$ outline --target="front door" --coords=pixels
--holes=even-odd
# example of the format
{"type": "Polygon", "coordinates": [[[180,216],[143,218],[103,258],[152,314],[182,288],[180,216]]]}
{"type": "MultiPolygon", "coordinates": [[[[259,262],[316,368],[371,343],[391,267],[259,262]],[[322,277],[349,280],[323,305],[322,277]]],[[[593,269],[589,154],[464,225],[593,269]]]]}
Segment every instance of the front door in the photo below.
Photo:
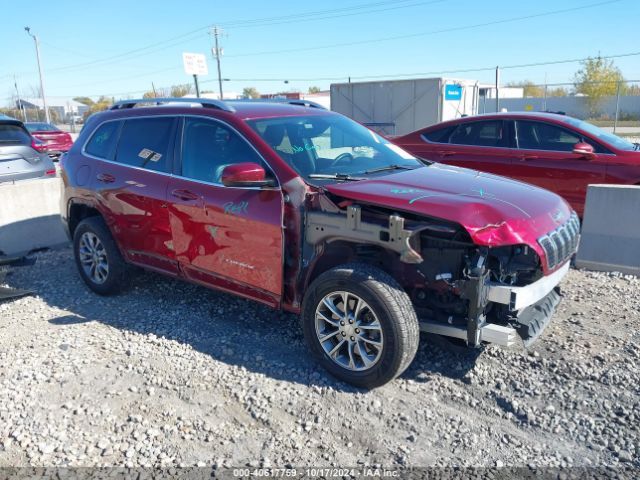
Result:
{"type": "Polygon", "coordinates": [[[219,288],[275,306],[279,304],[282,292],[283,252],[282,220],[283,202],[280,188],[229,187],[222,185],[220,178],[224,167],[233,163],[252,162],[262,164],[269,173],[268,167],[252,146],[231,127],[221,122],[201,117],[188,117],[184,120],[181,151],[181,175],[171,179],[168,186],[169,212],[174,252],[185,276],[194,281],[219,288]]]}
{"type": "Polygon", "coordinates": [[[519,148],[518,156],[513,165],[513,177],[555,192],[567,200],[580,216],[583,210],[587,188],[589,184],[604,183],[606,174],[607,156],[596,153],[596,157],[592,159],[573,153],[574,145],[586,140],[594,146],[594,151],[598,152],[599,145],[581,137],[578,133],[560,126],[544,122],[524,120],[516,120],[516,141],[519,148]]]}

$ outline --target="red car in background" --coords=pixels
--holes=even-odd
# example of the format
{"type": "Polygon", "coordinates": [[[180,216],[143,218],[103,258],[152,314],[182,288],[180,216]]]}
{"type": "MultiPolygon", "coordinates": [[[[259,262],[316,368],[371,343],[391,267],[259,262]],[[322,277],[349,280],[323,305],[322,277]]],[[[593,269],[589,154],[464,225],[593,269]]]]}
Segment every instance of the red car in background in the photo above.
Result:
{"type": "Polygon", "coordinates": [[[565,198],[579,215],[583,216],[587,185],[600,183],[640,185],[640,144],[629,142],[613,134],[608,133],[589,123],[561,114],[525,112],[515,112],[470,116],[430,126],[403,136],[392,138],[393,142],[417,156],[439,162],[506,176],[548,189],[565,198]]]}
{"type": "Polygon", "coordinates": [[[51,124],[44,122],[25,122],[25,126],[31,134],[31,135],[45,144],[46,150],[50,157],[57,158],[63,153],[67,152],[73,144],[73,141],[69,133],[63,131],[51,124]]]}

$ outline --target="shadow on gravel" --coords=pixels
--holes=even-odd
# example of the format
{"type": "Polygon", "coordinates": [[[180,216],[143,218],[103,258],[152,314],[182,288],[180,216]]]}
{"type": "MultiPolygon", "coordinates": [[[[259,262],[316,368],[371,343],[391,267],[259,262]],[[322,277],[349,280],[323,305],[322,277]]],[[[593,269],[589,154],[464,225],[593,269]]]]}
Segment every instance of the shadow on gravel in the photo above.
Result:
{"type": "Polygon", "coordinates": [[[91,321],[87,319],[76,315],[67,315],[59,317],[49,320],[49,323],[56,325],[69,325],[80,324],[89,322],[91,321]]]}
{"type": "Polygon", "coordinates": [[[441,336],[429,334],[422,334],[419,350],[414,361],[403,376],[422,383],[428,382],[431,377],[426,373],[437,374],[450,378],[465,381],[467,373],[474,368],[478,359],[485,348],[471,349],[461,342],[453,341],[441,336]]]}
{"type": "MultiPolygon", "coordinates": [[[[304,343],[298,316],[277,311],[250,301],[151,273],[138,273],[133,276],[130,286],[119,296],[101,297],[89,291],[81,281],[76,271],[70,249],[64,249],[54,256],[47,254],[33,266],[22,270],[19,275],[12,276],[10,281],[15,287],[31,289],[50,306],[66,310],[68,314],[48,321],[59,328],[97,321],[115,328],[160,337],[190,345],[194,349],[224,363],[241,367],[277,380],[315,386],[329,386],[337,390],[356,393],[361,390],[334,379],[311,358],[304,343]]],[[[433,373],[461,380],[473,366],[481,351],[451,346],[444,340],[423,337],[417,356],[411,367],[403,374],[403,378],[425,383],[433,373]]]]}

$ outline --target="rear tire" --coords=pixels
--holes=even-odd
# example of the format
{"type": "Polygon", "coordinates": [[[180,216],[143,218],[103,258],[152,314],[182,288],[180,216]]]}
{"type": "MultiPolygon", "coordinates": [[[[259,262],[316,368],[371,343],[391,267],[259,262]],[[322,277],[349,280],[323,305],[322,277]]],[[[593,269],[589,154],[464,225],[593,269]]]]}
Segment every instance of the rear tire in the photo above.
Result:
{"type": "Polygon", "coordinates": [[[128,269],[112,236],[102,217],[94,216],[82,220],[75,229],[73,243],[75,260],[80,276],[88,287],[97,294],[104,295],[110,295],[118,293],[126,286],[127,280],[126,274],[128,269]]]}
{"type": "Polygon", "coordinates": [[[374,388],[389,382],[404,372],[415,356],[419,340],[419,323],[410,298],[398,283],[384,271],[366,264],[347,264],[330,270],[319,276],[310,286],[304,298],[301,318],[305,339],[313,355],[325,369],[339,379],[359,387],[374,388]]]}

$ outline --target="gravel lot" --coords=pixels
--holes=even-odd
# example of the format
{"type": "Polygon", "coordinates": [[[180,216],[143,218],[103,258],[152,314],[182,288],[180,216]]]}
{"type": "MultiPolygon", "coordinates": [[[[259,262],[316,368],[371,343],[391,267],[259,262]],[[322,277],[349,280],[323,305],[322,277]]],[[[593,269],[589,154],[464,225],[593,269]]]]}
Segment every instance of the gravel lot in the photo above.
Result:
{"type": "Polygon", "coordinates": [[[70,248],[38,254],[36,265],[13,269],[6,282],[13,287],[34,289],[36,296],[0,303],[0,466],[195,466],[425,466],[640,466],[640,294],[639,278],[573,271],[564,283],[565,297],[551,326],[529,351],[490,346],[480,352],[450,347],[434,338],[423,338],[416,360],[402,378],[372,392],[359,391],[327,376],[307,355],[297,318],[227,295],[150,274],[135,275],[131,289],[119,297],[101,298],[87,291],[77,275],[70,248]]]}

